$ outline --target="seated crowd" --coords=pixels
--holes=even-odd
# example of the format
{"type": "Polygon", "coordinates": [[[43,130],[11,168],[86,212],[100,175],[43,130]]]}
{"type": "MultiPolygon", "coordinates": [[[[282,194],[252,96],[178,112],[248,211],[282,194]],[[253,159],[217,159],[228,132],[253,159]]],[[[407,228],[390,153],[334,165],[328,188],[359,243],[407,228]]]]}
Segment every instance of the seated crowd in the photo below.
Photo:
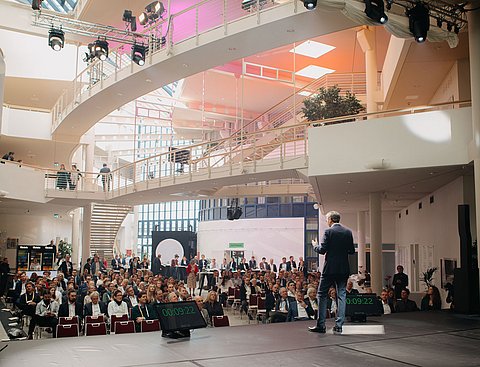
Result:
{"type": "MultiPolygon", "coordinates": [[[[52,278],[47,270],[40,277],[34,273],[28,280],[25,272],[17,274],[14,289],[15,305],[30,318],[28,337],[32,338],[36,325],[50,328],[54,335],[59,317],[79,316],[80,328],[86,316],[102,316],[108,324],[113,315],[120,316],[125,315],[134,321],[138,332],[143,320],[153,320],[158,318],[157,305],[164,302],[195,301],[208,326],[212,326],[212,317],[224,315],[224,307],[235,305],[252,319],[262,311],[262,320],[274,323],[313,319],[317,318],[318,307],[317,292],[320,276],[319,272],[307,273],[303,266],[303,260],[298,261],[300,266],[294,265],[293,256],[287,264],[285,257],[278,267],[272,261],[267,264],[264,257],[260,266],[253,264],[254,258],[248,264],[243,260],[238,266],[212,270],[205,288],[209,291],[205,299],[195,294],[195,290],[190,284],[188,289],[182,280],[163,276],[159,271],[155,274],[144,267],[136,269],[131,267],[126,272],[122,266],[117,270],[107,270],[99,264],[96,256],[93,262],[89,261],[81,275],[70,265],[60,265],[57,277],[52,278]],[[259,306],[251,313],[251,296],[256,296],[264,301],[264,310],[259,306]]],[[[396,299],[393,289],[383,290],[380,296],[384,314],[419,310],[416,303],[409,299],[409,289],[402,290],[400,299],[396,299]]],[[[422,301],[421,310],[440,310],[441,304],[438,289],[432,285],[422,301]]],[[[329,292],[327,311],[327,317],[335,317],[338,308],[336,291],[333,287],[329,292]]],[[[352,280],[347,282],[347,294],[357,294],[358,290],[354,289],[352,280]]]]}

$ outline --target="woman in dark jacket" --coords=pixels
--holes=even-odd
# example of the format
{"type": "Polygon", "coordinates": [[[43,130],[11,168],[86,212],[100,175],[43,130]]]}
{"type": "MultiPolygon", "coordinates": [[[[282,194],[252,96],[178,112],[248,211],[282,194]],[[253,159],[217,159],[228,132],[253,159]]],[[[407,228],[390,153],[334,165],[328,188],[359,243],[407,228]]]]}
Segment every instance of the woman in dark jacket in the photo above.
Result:
{"type": "Polygon", "coordinates": [[[424,311],[437,310],[441,310],[441,303],[442,305],[440,294],[438,288],[435,286],[430,286],[428,289],[427,294],[422,298],[421,305],[421,310],[424,311]]]}
{"type": "Polygon", "coordinates": [[[224,314],[223,308],[221,304],[217,300],[217,292],[216,292],[212,290],[208,294],[203,306],[207,311],[211,320],[213,316],[223,316],[224,314]]]}

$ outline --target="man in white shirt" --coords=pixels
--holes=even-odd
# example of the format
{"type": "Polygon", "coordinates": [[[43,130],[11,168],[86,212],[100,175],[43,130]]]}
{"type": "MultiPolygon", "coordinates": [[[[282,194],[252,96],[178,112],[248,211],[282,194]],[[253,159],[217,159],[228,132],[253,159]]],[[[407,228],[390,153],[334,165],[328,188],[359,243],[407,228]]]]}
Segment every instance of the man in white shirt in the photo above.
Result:
{"type": "Polygon", "coordinates": [[[383,308],[384,315],[385,314],[391,314],[393,311],[393,305],[390,301],[388,296],[388,292],[385,290],[383,290],[380,297],[383,308]]]}
{"type": "Polygon", "coordinates": [[[81,304],[77,302],[77,295],[75,289],[70,289],[68,292],[68,301],[59,306],[58,317],[71,317],[78,316],[79,326],[82,318],[83,318],[83,308],[81,304]]]}
{"type": "Polygon", "coordinates": [[[287,320],[288,322],[293,321],[299,321],[312,319],[315,313],[311,307],[305,303],[304,298],[303,292],[297,291],[295,295],[295,301],[290,302],[290,306],[288,311],[287,320]]]}
{"type": "Polygon", "coordinates": [[[54,339],[56,336],[56,327],[58,323],[57,314],[58,316],[59,304],[55,301],[51,301],[51,295],[49,291],[45,291],[43,295],[43,299],[37,304],[35,313],[36,323],[39,326],[52,328],[54,339]]]}

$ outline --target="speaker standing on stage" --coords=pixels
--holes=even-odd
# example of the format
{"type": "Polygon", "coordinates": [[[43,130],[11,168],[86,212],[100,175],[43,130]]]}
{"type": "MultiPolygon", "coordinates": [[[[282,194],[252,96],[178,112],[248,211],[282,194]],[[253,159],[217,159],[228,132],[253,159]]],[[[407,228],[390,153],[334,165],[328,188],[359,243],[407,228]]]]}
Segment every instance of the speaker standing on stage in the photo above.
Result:
{"type": "Polygon", "coordinates": [[[312,332],[325,333],[326,329],[325,325],[328,291],[331,286],[336,286],[338,297],[338,310],[333,331],[341,333],[345,317],[346,299],[346,285],[350,272],[348,259],[348,255],[355,252],[352,232],[348,229],[340,225],[340,213],[333,211],[326,214],[327,223],[329,227],[325,231],[321,244],[320,245],[315,241],[311,241],[315,251],[321,254],[325,255],[325,262],[319,285],[317,294],[318,300],[318,316],[317,325],[308,329],[312,332]]]}

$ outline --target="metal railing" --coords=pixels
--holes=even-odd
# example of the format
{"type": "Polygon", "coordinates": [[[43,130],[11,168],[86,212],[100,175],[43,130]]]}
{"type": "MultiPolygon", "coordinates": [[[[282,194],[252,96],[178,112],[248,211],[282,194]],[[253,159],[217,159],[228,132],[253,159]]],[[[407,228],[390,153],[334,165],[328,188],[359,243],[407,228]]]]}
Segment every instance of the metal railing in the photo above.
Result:
{"type": "Polygon", "coordinates": [[[287,169],[296,169],[308,167],[308,138],[307,129],[342,123],[360,123],[365,120],[375,118],[383,118],[472,106],[470,101],[455,101],[425,106],[421,106],[340,117],[310,122],[303,122],[293,126],[285,126],[244,134],[244,141],[238,139],[234,136],[210,142],[177,148],[121,167],[109,173],[78,172],[58,169],[47,169],[16,162],[2,161],[1,163],[18,165],[21,169],[40,170],[45,174],[45,185],[46,195],[50,197],[85,198],[87,193],[102,193],[101,197],[105,200],[140,191],[183,183],[261,172],[276,171],[287,169]],[[256,144],[264,134],[274,134],[279,138],[266,144],[256,144]],[[213,152],[208,156],[203,155],[213,145],[223,145],[224,149],[213,152]],[[81,174],[77,181],[75,175],[81,174]]]}
{"type": "MultiPolygon", "coordinates": [[[[296,0],[290,0],[285,3],[277,4],[272,1],[257,0],[257,6],[244,10],[240,2],[232,4],[232,0],[204,0],[190,7],[171,15],[166,19],[160,21],[149,27],[144,28],[140,34],[155,34],[157,37],[151,37],[149,43],[149,52],[146,59],[146,64],[153,64],[153,56],[161,51],[171,55],[175,44],[194,38],[198,46],[200,34],[214,29],[223,28],[224,34],[228,36],[228,27],[230,23],[244,18],[256,16],[260,25],[260,13],[275,7],[291,6],[293,14],[297,8],[291,4],[296,4],[296,0]],[[159,42],[163,37],[166,42],[159,42]]],[[[84,100],[92,95],[92,88],[98,84],[102,88],[107,79],[112,78],[116,81],[120,72],[130,68],[130,73],[134,73],[134,64],[130,57],[130,48],[126,49],[123,45],[109,52],[109,59],[103,62],[97,59],[78,75],[73,82],[73,90],[64,92],[52,109],[52,132],[58,127],[65,116],[84,100]]]]}

